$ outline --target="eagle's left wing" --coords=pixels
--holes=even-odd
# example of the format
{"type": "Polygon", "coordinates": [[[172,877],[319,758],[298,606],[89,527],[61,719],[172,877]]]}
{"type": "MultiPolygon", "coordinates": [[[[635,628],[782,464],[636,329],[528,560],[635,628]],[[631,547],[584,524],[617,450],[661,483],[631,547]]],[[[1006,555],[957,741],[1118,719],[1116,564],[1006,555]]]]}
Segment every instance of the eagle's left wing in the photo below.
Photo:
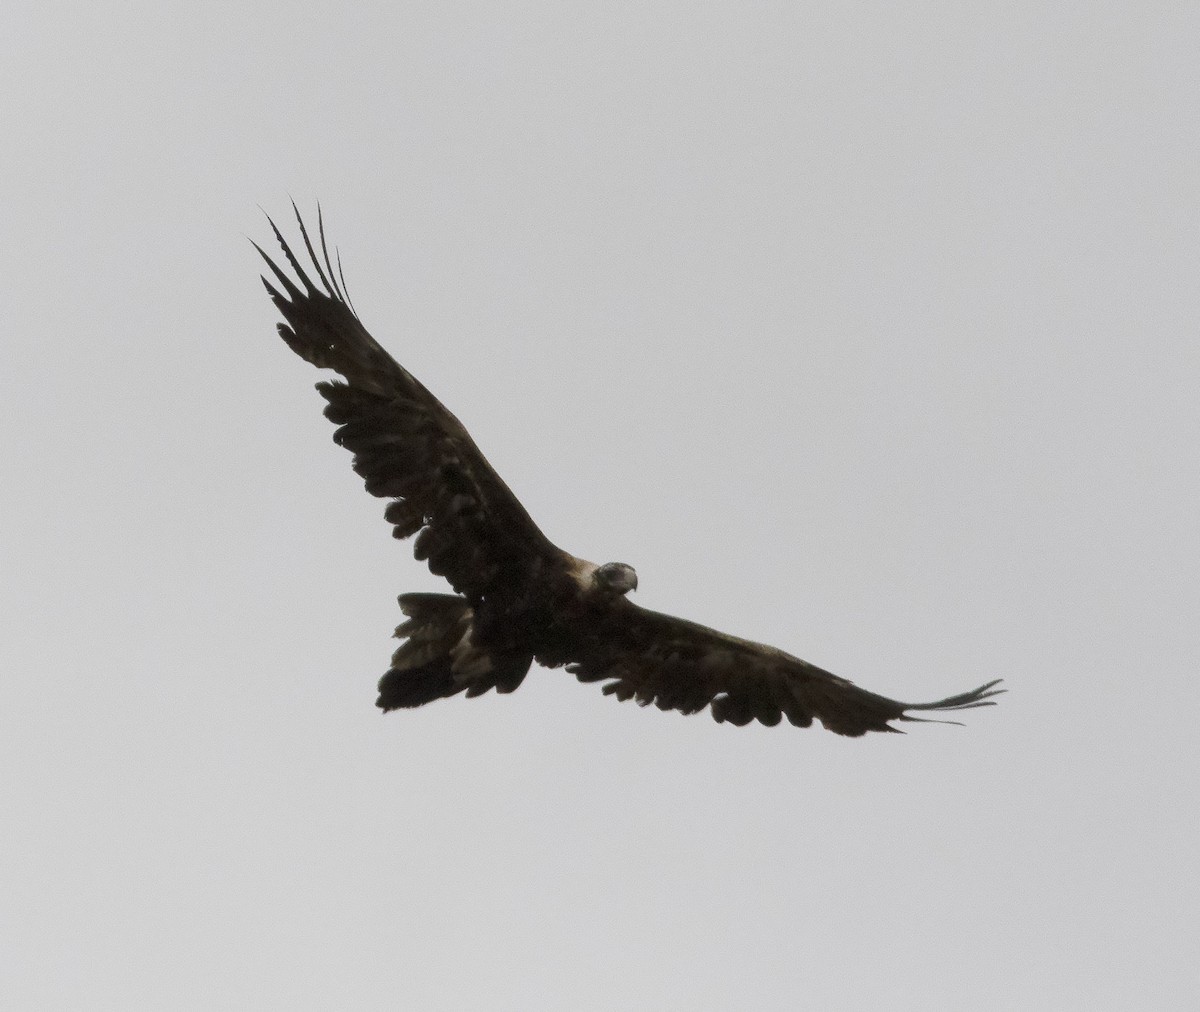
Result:
{"type": "Polygon", "coordinates": [[[367,332],[350,305],[340,268],[335,272],[318,218],[319,256],[297,211],[300,230],[310,262],[307,271],[274,224],[270,224],[297,281],[288,275],[255,243],[276,281],[262,281],[285,320],[278,331],[293,351],[313,365],[340,373],[345,382],[322,382],[316,387],[328,402],[325,415],[338,426],[334,439],[354,453],[353,465],[371,494],[393,500],[384,513],[398,539],[417,535],[413,553],[474,605],[485,597],[500,604],[519,602],[545,571],[564,565],[565,555],[547,539],[487,460],[459,420],[367,332]]]}
{"type": "Polygon", "coordinates": [[[603,690],[621,700],[634,699],[640,704],[691,714],[709,707],[715,720],[742,726],[753,720],[772,727],[785,717],[794,725],[807,728],[816,718],[828,729],[842,735],[859,736],[868,731],[897,731],[889,721],[920,721],[910,711],[943,712],[993,705],[992,697],[1003,691],[994,680],[972,691],[929,703],[907,704],[858,688],[854,683],[772,647],[724,634],[699,624],[641,608],[624,599],[618,599],[594,627],[580,634],[569,670],[582,682],[608,681],[603,690]]]}

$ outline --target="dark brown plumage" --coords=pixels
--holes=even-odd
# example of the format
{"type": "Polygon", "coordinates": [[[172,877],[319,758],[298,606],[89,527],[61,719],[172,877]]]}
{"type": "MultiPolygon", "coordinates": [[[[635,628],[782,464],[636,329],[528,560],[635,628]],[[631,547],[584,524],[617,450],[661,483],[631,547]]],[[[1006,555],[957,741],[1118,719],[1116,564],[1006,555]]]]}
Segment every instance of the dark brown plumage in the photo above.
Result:
{"type": "Polygon", "coordinates": [[[689,714],[709,708],[717,722],[810,725],[815,718],[835,733],[857,737],[868,731],[895,731],[889,722],[922,720],[911,711],[945,712],[993,705],[998,679],[969,692],[930,703],[908,704],[882,697],[784,652],[636,606],[624,595],[637,584],[633,568],[617,562],[598,567],[559,549],[545,537],[454,415],[367,333],[349,302],[339,260],[334,271],[318,211],[319,256],[297,211],[301,235],[319,285],[315,284],[272,221],[270,225],[297,280],[293,280],[255,243],[279,286],[262,279],[285,321],[278,330],[290,348],[311,364],[337,372],[345,380],[318,383],[337,442],[354,453],[353,465],[371,494],[392,500],[384,512],[396,538],[416,537],[413,554],[450,583],[456,594],[403,594],[398,600],[407,619],[395,632],[403,641],[379,683],[378,706],[384,710],[415,707],[459,693],[510,692],[519,687],[533,661],[551,668],[564,666],[582,682],[605,682],[604,693],[689,714]]]}

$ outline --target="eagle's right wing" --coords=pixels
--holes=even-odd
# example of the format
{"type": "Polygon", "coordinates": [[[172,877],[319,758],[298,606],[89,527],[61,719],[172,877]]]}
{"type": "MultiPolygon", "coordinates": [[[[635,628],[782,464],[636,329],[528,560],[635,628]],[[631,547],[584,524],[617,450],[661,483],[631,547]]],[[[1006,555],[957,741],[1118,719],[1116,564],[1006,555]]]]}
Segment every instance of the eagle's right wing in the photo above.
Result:
{"type": "Polygon", "coordinates": [[[972,691],[930,703],[908,704],[884,697],[773,647],[740,639],[692,622],[641,608],[620,598],[594,627],[581,631],[568,671],[584,682],[605,681],[604,693],[690,715],[709,707],[715,720],[742,726],[753,720],[772,727],[785,717],[794,725],[807,728],[815,718],[838,735],[859,736],[868,731],[897,731],[889,722],[923,720],[909,711],[944,712],[994,705],[990,698],[1002,692],[996,679],[972,691]]]}
{"type": "Polygon", "coordinates": [[[319,218],[319,238],[324,270],[298,212],[301,234],[321,287],[314,284],[274,224],[270,222],[283,253],[299,281],[299,286],[255,243],[283,291],[262,280],[287,323],[278,325],[280,334],[292,350],[311,364],[339,372],[346,382],[322,382],[316,387],[329,403],[324,414],[338,426],[333,439],[355,453],[353,464],[371,494],[395,499],[384,513],[398,539],[417,534],[413,553],[470,600],[519,598],[546,563],[561,563],[563,554],[544,536],[512,492],[492,468],[458,419],[369,335],[350,306],[340,268],[334,273],[319,218]]]}

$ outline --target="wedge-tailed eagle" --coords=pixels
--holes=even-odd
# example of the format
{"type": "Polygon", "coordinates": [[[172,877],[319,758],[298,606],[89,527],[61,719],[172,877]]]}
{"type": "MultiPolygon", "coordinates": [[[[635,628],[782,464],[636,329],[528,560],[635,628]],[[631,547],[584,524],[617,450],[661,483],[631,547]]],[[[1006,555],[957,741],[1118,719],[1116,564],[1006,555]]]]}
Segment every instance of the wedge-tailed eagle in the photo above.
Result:
{"type": "Polygon", "coordinates": [[[291,278],[256,244],[278,285],[262,280],[285,321],[277,329],[289,348],[313,366],[334,370],[344,380],[318,383],[337,442],[354,453],[353,466],[372,495],[391,500],[384,513],[399,540],[415,535],[414,556],[449,582],[455,594],[411,593],[398,597],[406,620],[394,632],[402,642],[379,683],[377,704],[383,711],[416,707],[464,692],[468,697],[517,689],[535,660],[547,668],[564,667],[581,682],[605,682],[604,693],[690,715],[708,708],[717,722],[810,725],[816,718],[830,731],[849,736],[896,729],[888,722],[921,720],[913,711],[942,713],[992,705],[999,680],[935,702],[911,704],[880,696],[781,650],[637,606],[626,595],[637,587],[636,570],[622,562],[594,564],[561,550],[547,539],[453,414],[377,343],[362,325],[347,296],[339,255],[335,272],[318,210],[319,255],[297,210],[299,229],[318,288],[271,219],[267,219],[296,279],[291,278]]]}

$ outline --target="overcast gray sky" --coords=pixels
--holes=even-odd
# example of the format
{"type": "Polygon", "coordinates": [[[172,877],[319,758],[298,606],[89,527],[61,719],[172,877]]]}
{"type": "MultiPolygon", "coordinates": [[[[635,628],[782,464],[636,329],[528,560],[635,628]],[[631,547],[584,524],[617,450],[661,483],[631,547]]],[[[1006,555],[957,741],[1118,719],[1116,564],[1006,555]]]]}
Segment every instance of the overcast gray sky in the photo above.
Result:
{"type": "Polygon", "coordinates": [[[1200,13],[1184,4],[418,4],[92,5],[19,2],[0,42],[4,439],[0,555],[0,1001],[6,1008],[519,1009],[1111,1009],[1192,1007],[1200,998],[1197,760],[1200,439],[1200,13]],[[441,587],[396,541],[321,416],[316,373],[279,342],[248,237],[268,238],[257,204],[286,219],[289,197],[323,208],[361,316],[371,331],[458,414],[549,536],[578,555],[636,565],[639,603],[772,643],[888,695],[921,701],[1004,676],[1011,693],[955,726],[849,741],[818,729],[731,727],[617,703],[560,672],[535,671],[520,692],[382,716],[372,706],[401,592],[441,587]]]}

